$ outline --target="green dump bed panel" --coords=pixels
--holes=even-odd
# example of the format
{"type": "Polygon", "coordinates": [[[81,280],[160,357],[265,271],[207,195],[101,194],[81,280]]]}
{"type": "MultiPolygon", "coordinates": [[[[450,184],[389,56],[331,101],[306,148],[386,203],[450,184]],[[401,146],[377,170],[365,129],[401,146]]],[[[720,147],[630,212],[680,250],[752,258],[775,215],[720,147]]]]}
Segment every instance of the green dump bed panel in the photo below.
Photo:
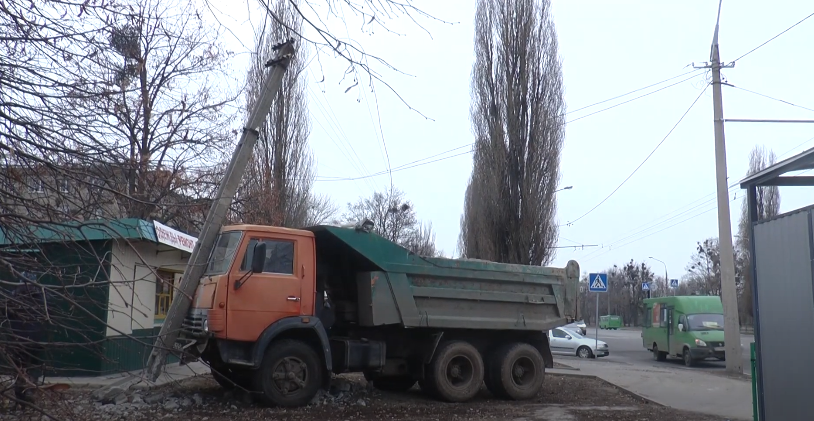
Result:
{"type": "Polygon", "coordinates": [[[484,261],[420,257],[377,235],[345,228],[321,227],[314,229],[317,240],[317,256],[330,255],[345,262],[355,262],[355,287],[357,296],[359,324],[365,326],[401,324],[408,327],[536,330],[546,330],[566,324],[575,316],[579,271],[578,263],[570,260],[565,268],[558,268],[503,264],[484,261]]]}

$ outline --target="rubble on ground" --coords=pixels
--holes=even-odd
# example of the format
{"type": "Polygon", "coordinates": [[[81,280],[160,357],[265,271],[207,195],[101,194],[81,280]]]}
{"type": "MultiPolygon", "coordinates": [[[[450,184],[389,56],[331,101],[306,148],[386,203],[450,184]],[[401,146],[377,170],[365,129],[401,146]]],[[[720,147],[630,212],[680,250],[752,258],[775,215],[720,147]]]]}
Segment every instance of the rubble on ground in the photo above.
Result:
{"type": "MultiPolygon", "coordinates": [[[[723,421],[722,418],[684,412],[662,407],[621,392],[616,388],[596,379],[548,374],[541,395],[529,401],[515,402],[493,399],[485,389],[474,401],[462,404],[442,403],[427,397],[416,387],[407,393],[388,393],[371,388],[361,375],[344,375],[335,377],[329,390],[321,392],[308,406],[301,408],[270,408],[260,403],[252,395],[240,390],[225,391],[209,376],[201,376],[152,390],[141,390],[133,388],[112,387],[94,393],[87,391],[71,390],[62,394],[59,400],[41,404],[44,408],[61,420],[93,421],[99,420],[158,421],[218,421],[235,420],[340,421],[407,420],[414,421],[431,420],[480,421],[491,420],[524,421],[566,420],[581,421],[636,421],[647,420],[674,421],[723,421]]],[[[33,416],[28,418],[17,412],[0,412],[0,420],[42,419],[30,409],[26,412],[33,416]]]]}

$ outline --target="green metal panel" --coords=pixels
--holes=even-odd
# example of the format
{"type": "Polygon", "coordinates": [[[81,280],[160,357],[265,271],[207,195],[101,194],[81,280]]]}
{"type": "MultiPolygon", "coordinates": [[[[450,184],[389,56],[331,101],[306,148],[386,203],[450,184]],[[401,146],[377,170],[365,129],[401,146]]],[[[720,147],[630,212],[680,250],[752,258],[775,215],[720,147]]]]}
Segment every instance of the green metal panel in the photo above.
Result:
{"type": "Polygon", "coordinates": [[[758,402],[757,387],[758,383],[756,362],[757,364],[755,342],[750,343],[751,365],[752,396],[753,408],[753,421],[759,421],[760,416],[758,409],[758,402]]]}
{"type": "MultiPolygon", "coordinates": [[[[152,328],[133,330],[132,335],[122,335],[109,337],[105,340],[104,353],[100,358],[101,364],[101,374],[108,374],[129,371],[141,370],[144,368],[152,346],[161,326],[152,328]]],[[[178,362],[178,358],[173,355],[169,355],[167,363],[173,363],[178,362]]]]}
{"type": "Polygon", "coordinates": [[[372,313],[365,321],[374,324],[385,324],[395,320],[391,312],[394,301],[404,326],[410,327],[463,328],[545,330],[566,324],[575,314],[579,267],[575,261],[570,261],[566,268],[557,268],[507,264],[484,261],[421,257],[378,235],[347,228],[322,226],[311,228],[316,237],[318,258],[333,259],[337,262],[352,262],[356,272],[380,272],[369,279],[376,282],[357,281],[357,289],[366,288],[373,291],[357,291],[359,302],[359,314],[372,313]],[[393,298],[385,297],[388,291],[393,298]]]}
{"type": "MultiPolygon", "coordinates": [[[[40,275],[39,280],[42,284],[59,287],[53,289],[56,294],[50,294],[48,300],[49,316],[52,322],[46,327],[46,340],[59,346],[46,346],[42,356],[49,368],[48,372],[53,375],[97,375],[100,370],[100,357],[104,351],[102,345],[105,333],[109,285],[110,242],[94,242],[56,243],[41,244],[35,249],[30,249],[21,254],[40,262],[40,268],[33,271],[40,275]]],[[[0,249],[5,258],[21,257],[17,250],[0,249]]],[[[1,268],[0,275],[5,279],[12,279],[6,268],[1,268]]]]}

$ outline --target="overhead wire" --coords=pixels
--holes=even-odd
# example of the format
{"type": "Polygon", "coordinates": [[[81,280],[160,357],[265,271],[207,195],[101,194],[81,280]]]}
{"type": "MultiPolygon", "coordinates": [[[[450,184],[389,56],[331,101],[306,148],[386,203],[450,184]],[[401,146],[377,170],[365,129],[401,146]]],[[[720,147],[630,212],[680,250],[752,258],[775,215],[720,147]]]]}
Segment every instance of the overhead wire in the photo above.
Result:
{"type": "Polygon", "coordinates": [[[776,98],[760,93],[747,89],[734,85],[729,84],[725,86],[727,86],[753,94],[759,96],[776,101],[798,108],[804,109],[805,110],[814,112],[814,109],[792,103],[791,102],[776,98]]]}
{"type": "MultiPolygon", "coordinates": [[[[630,234],[626,234],[622,237],[613,240],[604,244],[601,249],[591,251],[582,258],[588,261],[592,260],[600,255],[604,255],[603,251],[610,252],[623,246],[643,239],[662,231],[688,221],[709,211],[707,210],[699,214],[653,232],[641,236],[639,235],[650,231],[698,209],[709,205],[716,201],[716,197],[708,198],[717,194],[713,192],[693,201],[657,218],[628,231],[630,234]],[[673,215],[676,211],[682,211],[677,214],[673,215]]],[[[811,137],[788,150],[778,157],[781,159],[793,151],[806,144],[814,141],[814,137],[811,137]]],[[[729,185],[727,194],[730,195],[740,182],[736,182],[729,185]]],[[[737,195],[735,195],[732,201],[737,200],[737,195]]],[[[806,173],[811,170],[807,170],[800,174],[806,173]]],[[[712,209],[718,208],[716,204],[712,209]]]]}
{"type": "MultiPolygon", "coordinates": [[[[599,105],[613,100],[618,99],[643,90],[662,84],[686,75],[699,72],[704,69],[695,69],[672,77],[653,84],[648,85],[644,87],[630,91],[624,94],[620,95],[604,100],[585,106],[567,112],[563,115],[566,115],[599,105]]],[[[643,97],[642,95],[636,99],[643,97]]]]}
{"type": "Polygon", "coordinates": [[[571,123],[593,115],[603,112],[642,98],[646,97],[650,95],[661,91],[685,82],[695,78],[699,75],[696,74],[680,81],[660,88],[656,90],[650,92],[636,97],[620,103],[615,104],[611,106],[576,118],[568,121],[566,123],[571,123]]]}
{"type": "Polygon", "coordinates": [[[705,92],[709,85],[708,83],[669,131],[650,153],[645,158],[614,190],[592,208],[580,216],[569,222],[565,225],[569,226],[590,214],[598,208],[614,195],[624,184],[633,177],[636,173],[653,155],[668,138],[694,107],[698,101],[705,92]]]}
{"type": "MultiPolygon", "coordinates": [[[[446,151],[405,164],[382,171],[374,173],[367,173],[361,176],[353,176],[349,177],[341,176],[318,176],[316,181],[350,181],[379,176],[389,174],[406,169],[413,168],[465,155],[474,151],[474,148],[470,151],[414,165],[409,164],[418,163],[442,155],[446,154],[465,147],[474,147],[476,143],[472,142],[446,151]]],[[[687,78],[681,81],[640,96],[616,105],[588,114],[592,115],[615,108],[616,106],[628,103],[635,100],[643,98],[649,95],[690,80],[698,76],[698,71],[702,69],[697,69],[661,81],[629,92],[625,94],[591,104],[573,111],[583,110],[609,101],[623,97],[631,94],[675,79],[692,73],[696,73],[693,77],[687,78]]],[[[583,116],[562,124],[570,123],[588,116],[583,116]]],[[[563,113],[563,116],[570,113],[563,113]]]]}
{"type": "Polygon", "coordinates": [[[756,51],[769,43],[787,32],[810,18],[814,15],[814,13],[812,13],[802,19],[776,35],[754,48],[743,54],[731,62],[736,62],[756,51]]]}
{"type": "MultiPolygon", "coordinates": [[[[609,249],[604,252],[582,260],[585,263],[629,245],[666,230],[675,226],[679,225],[708,213],[713,210],[717,209],[717,204],[710,208],[703,211],[671,225],[636,239],[627,242],[613,248],[609,249]]],[[[734,198],[729,200],[729,203],[731,203],[738,199],[734,198]]]]}

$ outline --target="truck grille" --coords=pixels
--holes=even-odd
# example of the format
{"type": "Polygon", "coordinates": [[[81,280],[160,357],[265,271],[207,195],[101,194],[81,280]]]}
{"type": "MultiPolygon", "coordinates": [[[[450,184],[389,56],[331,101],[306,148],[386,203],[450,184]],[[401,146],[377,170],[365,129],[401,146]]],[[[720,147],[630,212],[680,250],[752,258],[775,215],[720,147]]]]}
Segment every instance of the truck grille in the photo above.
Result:
{"type": "Polygon", "coordinates": [[[186,316],[183,322],[182,327],[182,331],[186,334],[194,337],[205,336],[206,332],[204,330],[204,322],[207,318],[205,313],[193,310],[186,315],[186,316]]]}
{"type": "Polygon", "coordinates": [[[722,347],[724,346],[724,342],[707,342],[707,345],[710,347],[722,347]]]}

